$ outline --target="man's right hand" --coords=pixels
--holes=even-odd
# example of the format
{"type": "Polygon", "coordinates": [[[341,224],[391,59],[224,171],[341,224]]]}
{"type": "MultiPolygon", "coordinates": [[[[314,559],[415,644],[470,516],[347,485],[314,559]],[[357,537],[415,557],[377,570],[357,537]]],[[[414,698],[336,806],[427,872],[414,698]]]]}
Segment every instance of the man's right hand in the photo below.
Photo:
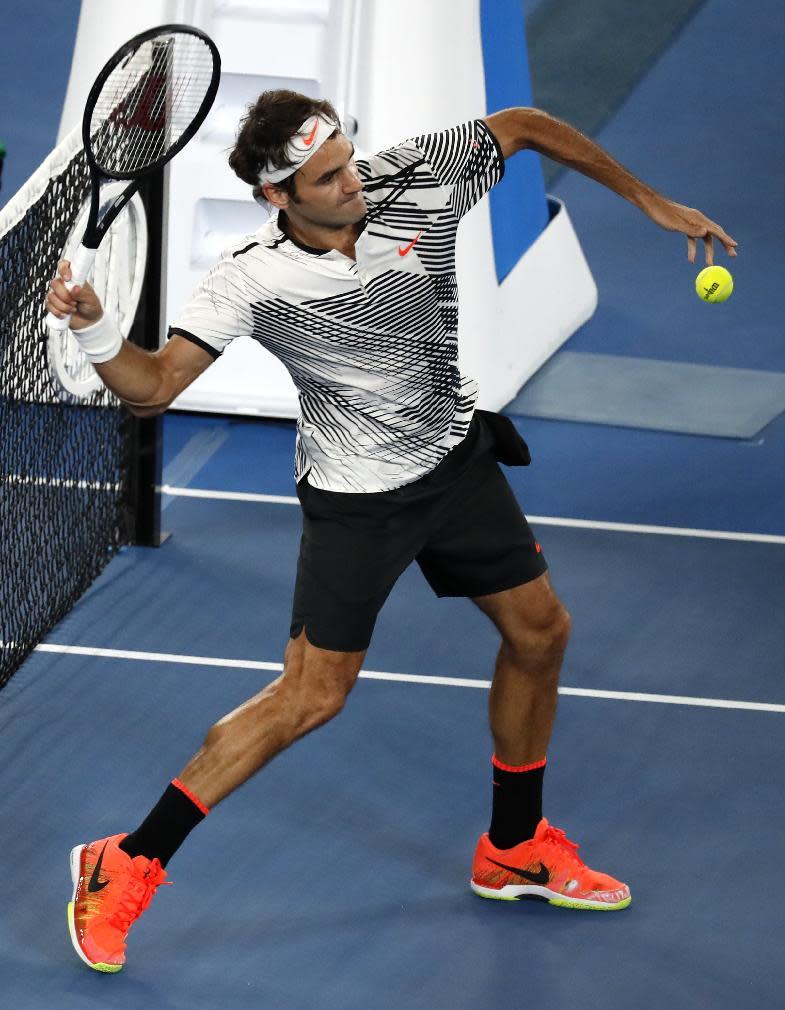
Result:
{"type": "Polygon", "coordinates": [[[72,288],[69,292],[65,282],[71,279],[70,261],[61,261],[58,265],[58,276],[51,281],[46,302],[47,309],[60,319],[71,315],[69,326],[74,331],[90,326],[103,317],[103,307],[95,292],[88,283],[72,288]]]}

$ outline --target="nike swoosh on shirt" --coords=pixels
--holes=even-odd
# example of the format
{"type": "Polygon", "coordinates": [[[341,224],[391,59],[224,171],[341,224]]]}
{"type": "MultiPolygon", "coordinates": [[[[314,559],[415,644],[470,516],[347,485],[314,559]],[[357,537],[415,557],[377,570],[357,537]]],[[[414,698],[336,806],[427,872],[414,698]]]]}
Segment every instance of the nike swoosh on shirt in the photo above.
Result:
{"type": "Polygon", "coordinates": [[[304,146],[309,147],[313,144],[318,127],[318,118],[314,121],[314,125],[309,136],[303,139],[304,146]]]}
{"type": "Polygon", "coordinates": [[[404,247],[399,246],[398,251],[399,256],[403,257],[408,254],[408,253],[419,240],[422,234],[421,230],[416,236],[409,244],[404,247]]]}
{"type": "Polygon", "coordinates": [[[92,875],[88,883],[88,891],[93,892],[99,891],[109,884],[110,880],[99,881],[103,857],[108,841],[104,846],[96,864],[92,875]]]}
{"type": "Polygon", "coordinates": [[[507,865],[500,863],[492,859],[488,860],[499,867],[514,873],[535,884],[543,885],[548,883],[550,879],[550,874],[547,868],[546,869],[542,863],[539,871],[535,873],[516,867],[507,865]]]}

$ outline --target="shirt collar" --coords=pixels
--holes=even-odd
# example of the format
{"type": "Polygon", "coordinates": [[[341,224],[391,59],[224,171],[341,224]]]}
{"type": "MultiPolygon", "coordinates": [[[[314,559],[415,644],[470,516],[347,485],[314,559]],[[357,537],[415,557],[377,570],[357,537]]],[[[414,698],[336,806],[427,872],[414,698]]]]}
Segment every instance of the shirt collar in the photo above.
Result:
{"type": "MultiPolygon", "coordinates": [[[[268,222],[272,230],[273,242],[277,245],[284,241],[288,241],[301,250],[312,255],[323,256],[335,253],[340,256],[337,250],[311,247],[297,240],[286,231],[287,221],[285,211],[277,210],[271,217],[268,222]]],[[[363,218],[358,238],[363,235],[368,218],[363,218]]]]}

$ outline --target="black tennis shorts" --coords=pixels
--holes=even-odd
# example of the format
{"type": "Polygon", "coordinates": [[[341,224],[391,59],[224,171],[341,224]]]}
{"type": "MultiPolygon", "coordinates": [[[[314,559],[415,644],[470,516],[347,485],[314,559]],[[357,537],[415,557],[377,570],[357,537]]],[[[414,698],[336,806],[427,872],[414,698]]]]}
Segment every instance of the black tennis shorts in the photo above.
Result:
{"type": "Polygon", "coordinates": [[[308,640],[317,647],[344,652],[365,650],[369,645],[376,619],[395,582],[414,559],[437,596],[475,597],[499,592],[533,580],[547,570],[545,559],[498,463],[524,465],[529,462],[528,449],[508,418],[476,410],[467,436],[427,476],[395,490],[375,493],[329,492],[312,487],[304,476],[296,487],[303,511],[303,531],[299,555],[290,634],[295,639],[305,627],[308,640]]]}

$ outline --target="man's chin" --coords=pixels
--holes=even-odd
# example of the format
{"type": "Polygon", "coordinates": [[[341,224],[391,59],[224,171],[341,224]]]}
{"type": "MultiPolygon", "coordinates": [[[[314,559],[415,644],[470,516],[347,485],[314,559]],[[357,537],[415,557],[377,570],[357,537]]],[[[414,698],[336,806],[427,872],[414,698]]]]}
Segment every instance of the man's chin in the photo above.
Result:
{"type": "Polygon", "coordinates": [[[346,216],[345,224],[353,224],[357,223],[363,219],[367,212],[366,203],[364,197],[360,196],[347,202],[345,206],[344,212],[346,216]]]}
{"type": "Polygon", "coordinates": [[[338,207],[329,216],[308,218],[311,224],[332,229],[339,229],[356,224],[365,218],[367,209],[364,197],[360,196],[344,203],[338,207]]]}

